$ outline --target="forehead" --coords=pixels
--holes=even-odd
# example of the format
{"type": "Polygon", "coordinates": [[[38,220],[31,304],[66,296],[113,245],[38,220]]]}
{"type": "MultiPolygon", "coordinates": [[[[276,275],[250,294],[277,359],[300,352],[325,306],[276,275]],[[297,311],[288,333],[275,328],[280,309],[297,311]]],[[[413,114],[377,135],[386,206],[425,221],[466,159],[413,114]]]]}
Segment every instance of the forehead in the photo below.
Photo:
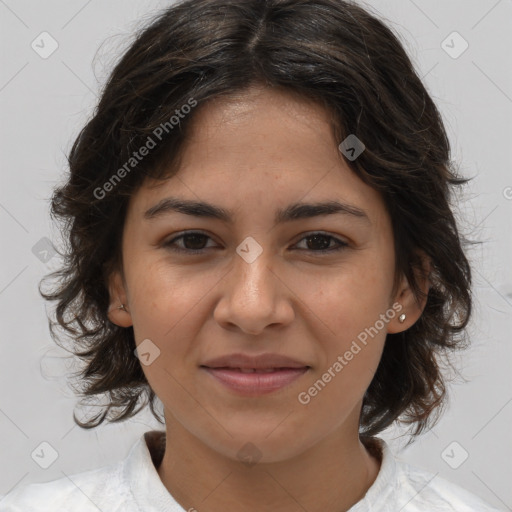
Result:
{"type": "Polygon", "coordinates": [[[332,127],[330,112],[314,101],[281,90],[254,88],[246,92],[225,98],[218,98],[198,107],[188,131],[178,173],[163,182],[146,182],[133,199],[132,206],[140,214],[167,196],[175,196],[208,202],[239,211],[249,210],[254,214],[272,210],[272,214],[292,202],[337,200],[368,210],[371,216],[380,216],[384,205],[379,193],[364,183],[350,168],[339,150],[332,127]]]}

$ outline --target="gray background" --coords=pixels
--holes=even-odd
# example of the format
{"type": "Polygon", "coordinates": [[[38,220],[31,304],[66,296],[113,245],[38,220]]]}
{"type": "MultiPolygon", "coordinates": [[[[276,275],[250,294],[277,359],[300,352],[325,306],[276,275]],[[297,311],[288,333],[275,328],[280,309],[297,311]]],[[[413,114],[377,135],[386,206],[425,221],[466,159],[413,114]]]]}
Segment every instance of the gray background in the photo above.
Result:
{"type": "MultiPolygon", "coordinates": [[[[74,425],[71,414],[76,400],[64,377],[73,367],[65,352],[52,342],[47,328],[47,306],[36,290],[41,277],[59,266],[59,258],[45,252],[45,236],[59,246],[58,233],[49,218],[47,200],[66,167],[65,155],[97,100],[97,94],[112,65],[129,42],[134,29],[168,1],[87,0],[58,1],[0,0],[2,64],[0,72],[1,154],[0,222],[2,238],[0,274],[0,307],[2,338],[0,345],[0,494],[5,494],[18,485],[47,481],[123,459],[139,435],[152,428],[161,428],[147,412],[122,425],[107,425],[88,432],[74,425]],[[45,470],[30,455],[41,452],[40,443],[48,442],[59,457],[45,470]],[[51,50],[51,40],[40,33],[47,31],[58,44],[57,50],[45,59],[30,46],[34,40],[39,52],[51,50]]],[[[510,377],[512,292],[511,239],[512,177],[511,169],[512,77],[510,58],[512,47],[512,0],[404,0],[367,2],[398,31],[445,120],[453,149],[453,158],[459,162],[464,176],[476,176],[460,200],[460,223],[463,233],[484,243],[469,250],[474,272],[475,315],[470,328],[472,348],[455,360],[467,383],[460,379],[450,386],[451,400],[441,422],[407,449],[403,430],[391,429],[383,435],[402,458],[467,488],[503,510],[512,510],[511,463],[512,386],[510,377]],[[460,56],[463,41],[451,34],[456,30],[470,46],[460,56]]],[[[47,446],[43,453],[53,453],[47,446]]]]}

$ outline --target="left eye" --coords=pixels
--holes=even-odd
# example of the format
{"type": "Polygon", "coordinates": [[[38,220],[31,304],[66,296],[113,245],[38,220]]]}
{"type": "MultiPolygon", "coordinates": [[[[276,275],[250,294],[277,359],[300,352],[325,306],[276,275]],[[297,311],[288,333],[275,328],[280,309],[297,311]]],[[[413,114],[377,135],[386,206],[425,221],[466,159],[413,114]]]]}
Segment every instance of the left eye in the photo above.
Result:
{"type": "MultiPolygon", "coordinates": [[[[208,248],[204,246],[207,240],[213,240],[209,236],[201,232],[195,231],[184,233],[163,244],[167,248],[173,251],[192,254],[196,254],[203,253],[208,248]],[[176,241],[181,241],[185,247],[176,245],[176,241]]],[[[349,245],[345,242],[328,234],[320,233],[312,233],[302,238],[299,242],[306,241],[307,249],[300,249],[317,253],[326,253],[341,250],[349,245]],[[332,240],[337,245],[330,247],[332,240]]]]}
{"type": "Polygon", "coordinates": [[[306,242],[307,245],[311,246],[320,246],[320,249],[304,249],[306,250],[310,250],[314,252],[321,253],[325,253],[340,250],[348,246],[346,242],[327,234],[319,233],[313,233],[301,239],[300,242],[307,240],[311,242],[306,242]],[[332,240],[337,244],[333,247],[330,247],[332,240]]]}

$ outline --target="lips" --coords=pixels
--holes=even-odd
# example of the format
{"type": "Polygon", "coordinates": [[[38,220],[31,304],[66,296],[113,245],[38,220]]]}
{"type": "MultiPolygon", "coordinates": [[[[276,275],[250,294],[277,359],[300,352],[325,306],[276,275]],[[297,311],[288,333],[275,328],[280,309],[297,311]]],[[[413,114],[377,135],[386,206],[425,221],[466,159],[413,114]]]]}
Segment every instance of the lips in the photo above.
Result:
{"type": "Polygon", "coordinates": [[[252,356],[239,353],[214,358],[205,362],[200,366],[205,366],[211,368],[227,368],[250,369],[262,370],[265,369],[292,368],[303,368],[308,366],[306,364],[283,355],[268,353],[252,356]]]}
{"type": "MultiPolygon", "coordinates": [[[[259,369],[253,368],[233,368],[227,367],[223,369],[239,371],[242,373],[272,373],[281,370],[281,368],[263,368],[259,369]]],[[[222,369],[224,368],[220,368],[218,369],[222,369]]]]}
{"type": "Polygon", "coordinates": [[[251,356],[243,354],[233,354],[205,361],[200,367],[222,385],[239,394],[254,396],[274,392],[287,386],[307,372],[310,367],[301,362],[282,355],[274,354],[263,354],[256,356],[251,356]]]}

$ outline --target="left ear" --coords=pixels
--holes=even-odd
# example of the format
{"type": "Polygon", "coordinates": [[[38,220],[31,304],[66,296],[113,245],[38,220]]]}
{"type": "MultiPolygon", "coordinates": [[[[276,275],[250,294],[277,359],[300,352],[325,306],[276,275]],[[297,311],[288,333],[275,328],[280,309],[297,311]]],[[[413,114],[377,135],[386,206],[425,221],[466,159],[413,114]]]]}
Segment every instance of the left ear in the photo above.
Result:
{"type": "Polygon", "coordinates": [[[133,325],[130,313],[130,307],[126,291],[124,280],[119,270],[114,270],[108,278],[108,284],[110,303],[108,313],[108,317],[111,322],[121,327],[128,327],[133,325]],[[125,309],[119,309],[120,304],[124,304],[125,309]]]}
{"type": "Polygon", "coordinates": [[[390,333],[398,333],[406,330],[414,324],[420,317],[426,304],[431,283],[429,278],[432,268],[432,263],[430,258],[424,251],[417,249],[415,253],[419,262],[413,266],[413,270],[418,286],[423,293],[421,297],[416,298],[410,285],[406,277],[402,275],[402,281],[393,303],[399,303],[402,307],[397,313],[393,319],[389,322],[387,332],[390,333]],[[398,318],[405,313],[405,320],[401,323],[398,318]]]}

